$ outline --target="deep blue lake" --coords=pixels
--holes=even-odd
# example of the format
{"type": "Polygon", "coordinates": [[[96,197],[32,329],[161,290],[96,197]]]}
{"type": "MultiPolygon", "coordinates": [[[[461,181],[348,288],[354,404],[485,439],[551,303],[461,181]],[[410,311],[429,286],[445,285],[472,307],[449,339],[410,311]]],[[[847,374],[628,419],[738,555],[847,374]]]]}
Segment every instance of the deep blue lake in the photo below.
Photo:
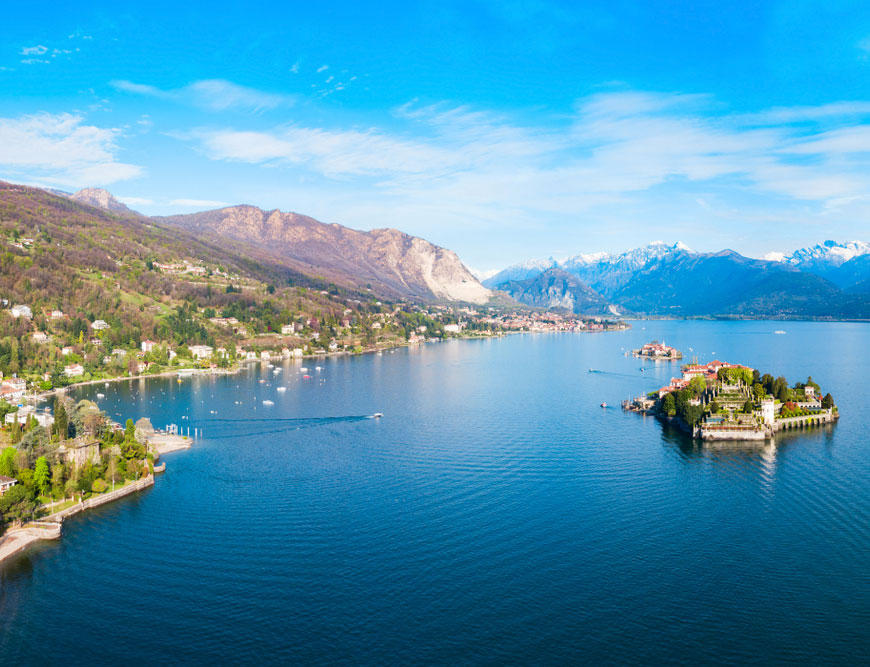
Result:
{"type": "Polygon", "coordinates": [[[870,656],[870,381],[870,324],[749,322],[635,322],[631,331],[609,334],[519,335],[493,340],[448,342],[368,356],[278,364],[280,374],[257,364],[237,376],[133,381],[78,391],[82,397],[105,393],[101,406],[115,418],[150,416],[157,427],[171,422],[204,430],[192,449],[164,456],[169,468],[152,489],[68,520],[62,541],[39,547],[3,567],[0,601],[0,659],[5,664],[173,662],[201,663],[326,662],[364,663],[751,662],[858,663],[870,656]],[[774,446],[704,448],[653,420],[619,410],[620,399],[656,388],[680,372],[677,364],[642,362],[623,353],[651,339],[662,339],[693,357],[743,362],[793,381],[812,377],[834,395],[843,417],[837,425],[781,438],[774,446]],[[380,421],[361,417],[383,411],[380,421]]]}

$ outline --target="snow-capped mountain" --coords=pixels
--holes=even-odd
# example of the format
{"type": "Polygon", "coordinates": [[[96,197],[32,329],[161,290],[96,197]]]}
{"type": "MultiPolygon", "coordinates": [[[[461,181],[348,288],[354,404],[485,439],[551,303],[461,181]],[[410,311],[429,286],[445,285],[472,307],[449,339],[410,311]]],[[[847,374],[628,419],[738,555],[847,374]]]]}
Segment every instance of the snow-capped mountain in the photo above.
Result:
{"type": "Polygon", "coordinates": [[[611,289],[625,283],[634,272],[641,270],[666,257],[681,253],[694,253],[689,247],[680,242],[669,244],[659,241],[654,241],[648,245],[617,254],[602,252],[579,254],[560,261],[551,257],[545,260],[531,260],[510,266],[483,281],[490,288],[509,281],[521,281],[536,277],[551,268],[558,268],[576,276],[590,286],[599,291],[611,289]]]}
{"type": "Polygon", "coordinates": [[[821,267],[838,267],[856,257],[870,253],[870,243],[857,240],[844,243],[840,243],[830,240],[813,246],[800,249],[784,257],[782,261],[806,270],[810,267],[816,268],[821,267]]]}
{"type": "Polygon", "coordinates": [[[825,278],[845,289],[850,288],[858,283],[870,280],[870,256],[870,243],[858,240],[842,243],[829,240],[816,245],[799,249],[788,255],[783,255],[781,259],[775,258],[773,252],[767,257],[795,267],[801,271],[815,274],[825,278]]]}
{"type": "Polygon", "coordinates": [[[870,245],[860,242],[841,244],[829,242],[776,259],[750,259],[729,249],[714,253],[696,253],[683,243],[654,243],[617,254],[600,253],[579,255],[560,261],[534,261],[510,267],[484,282],[488,286],[502,290],[531,305],[540,305],[543,299],[550,303],[560,294],[595,293],[612,305],[632,313],[674,316],[803,317],[867,318],[870,313],[870,245]],[[561,280],[548,280],[545,286],[534,280],[546,273],[561,280]],[[557,273],[564,272],[580,280],[577,285],[557,273]]]}

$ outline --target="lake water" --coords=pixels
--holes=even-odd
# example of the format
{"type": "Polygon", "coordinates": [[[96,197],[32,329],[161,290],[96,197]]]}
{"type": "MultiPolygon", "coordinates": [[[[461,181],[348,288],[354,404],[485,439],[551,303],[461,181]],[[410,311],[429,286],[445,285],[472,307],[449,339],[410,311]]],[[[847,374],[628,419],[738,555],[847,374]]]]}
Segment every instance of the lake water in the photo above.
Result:
{"type": "Polygon", "coordinates": [[[169,468],[151,490],[70,519],[60,542],[39,547],[2,568],[0,655],[5,664],[160,662],[561,662],[861,662],[870,654],[870,453],[868,412],[870,325],[841,323],[723,322],[636,322],[630,332],[592,335],[519,335],[495,340],[447,342],[363,357],[285,363],[277,376],[259,364],[233,377],[137,381],[79,391],[81,396],[104,392],[103,407],[116,418],[150,416],[157,427],[172,422],[204,429],[193,449],[164,456],[169,468]],[[663,385],[679,366],[627,358],[623,352],[651,339],[661,339],[700,359],[740,361],[794,381],[811,376],[836,398],[843,416],[837,425],[782,438],[776,446],[706,449],[655,421],[619,410],[620,399],[663,385]],[[308,366],[312,379],[304,380],[298,366],[308,366]],[[383,411],[380,421],[362,417],[383,411]]]}

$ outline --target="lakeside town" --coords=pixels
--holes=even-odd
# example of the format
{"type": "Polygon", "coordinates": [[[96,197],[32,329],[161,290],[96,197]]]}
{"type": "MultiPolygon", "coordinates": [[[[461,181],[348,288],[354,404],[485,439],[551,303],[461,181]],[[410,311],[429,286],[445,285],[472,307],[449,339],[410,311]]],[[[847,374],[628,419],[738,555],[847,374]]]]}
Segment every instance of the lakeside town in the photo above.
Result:
{"type": "Polygon", "coordinates": [[[256,319],[189,305],[177,309],[175,321],[195,332],[194,342],[179,344],[176,330],[164,339],[124,340],[130,333],[116,334],[125,325],[97,317],[88,320],[80,312],[72,316],[56,308],[41,313],[24,304],[10,305],[0,318],[14,334],[0,341],[0,530],[6,530],[0,542],[0,561],[19,552],[38,539],[59,539],[63,518],[153,485],[155,475],[166,468],[158,461],[162,453],[190,446],[191,440],[174,432],[157,432],[146,418],[123,425],[112,420],[91,400],[74,401],[66,391],[74,386],[165,374],[232,373],[248,362],[354,354],[460,338],[499,336],[511,333],[592,333],[626,329],[627,323],[534,310],[437,306],[389,305],[373,301],[364,312],[347,308],[342,319],[297,317],[276,327],[279,331],[255,333],[256,319]],[[53,397],[51,408],[44,404],[53,397]]]}
{"type": "MultiPolygon", "coordinates": [[[[839,412],[830,393],[822,395],[822,388],[810,377],[804,382],[797,382],[792,385],[782,376],[776,377],[744,365],[716,360],[705,364],[692,363],[681,367],[681,376],[672,378],[668,384],[654,391],[623,402],[624,410],[654,415],[666,422],[673,424],[701,441],[764,441],[774,438],[777,433],[803,429],[833,423],[839,418],[839,412]]],[[[661,354],[673,359],[683,356],[670,350],[661,354]]]]}

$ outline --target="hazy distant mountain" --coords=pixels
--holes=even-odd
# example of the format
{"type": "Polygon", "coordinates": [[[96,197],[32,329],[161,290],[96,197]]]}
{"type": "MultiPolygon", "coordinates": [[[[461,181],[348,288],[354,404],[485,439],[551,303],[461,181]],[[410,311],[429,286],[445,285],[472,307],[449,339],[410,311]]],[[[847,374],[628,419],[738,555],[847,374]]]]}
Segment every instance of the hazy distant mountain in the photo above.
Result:
{"type": "MultiPolygon", "coordinates": [[[[663,316],[693,317],[697,316],[870,318],[870,300],[865,295],[870,293],[870,263],[861,243],[841,244],[828,243],[798,252],[781,261],[751,259],[729,250],[713,253],[695,253],[682,243],[668,244],[658,242],[619,254],[579,255],[557,263],[555,267],[579,278],[580,282],[616,306],[637,313],[663,316]],[[825,266],[827,277],[805,270],[810,267],[825,266]]],[[[518,267],[508,267],[502,274],[512,273],[518,267]]],[[[533,261],[520,266],[535,267],[533,261]]],[[[492,278],[484,283],[492,286],[492,278]]]]}
{"type": "Polygon", "coordinates": [[[70,198],[81,203],[112,212],[123,214],[127,213],[130,214],[135,213],[125,205],[119,201],[110,193],[104,189],[96,188],[84,188],[70,195],[65,195],[70,198]]]}
{"type": "Polygon", "coordinates": [[[486,287],[495,288],[497,285],[511,281],[523,281],[541,274],[544,271],[554,266],[558,266],[558,262],[552,258],[545,260],[531,260],[518,264],[512,265],[484,279],[482,282],[486,287]]]}
{"type": "Polygon", "coordinates": [[[552,309],[565,309],[574,313],[587,315],[620,314],[611,307],[607,299],[583,283],[575,276],[560,268],[551,267],[538,275],[524,280],[509,280],[498,285],[496,288],[507,293],[516,300],[531,306],[552,309]]]}
{"type": "Polygon", "coordinates": [[[275,210],[267,211],[251,206],[234,206],[211,211],[153,219],[159,222],[219,241],[252,245],[297,271],[362,288],[371,287],[376,293],[429,300],[446,300],[485,303],[492,295],[465,267],[454,252],[393,229],[378,229],[367,232],[351,229],[337,224],[325,224],[307,216],[275,210]]]}

